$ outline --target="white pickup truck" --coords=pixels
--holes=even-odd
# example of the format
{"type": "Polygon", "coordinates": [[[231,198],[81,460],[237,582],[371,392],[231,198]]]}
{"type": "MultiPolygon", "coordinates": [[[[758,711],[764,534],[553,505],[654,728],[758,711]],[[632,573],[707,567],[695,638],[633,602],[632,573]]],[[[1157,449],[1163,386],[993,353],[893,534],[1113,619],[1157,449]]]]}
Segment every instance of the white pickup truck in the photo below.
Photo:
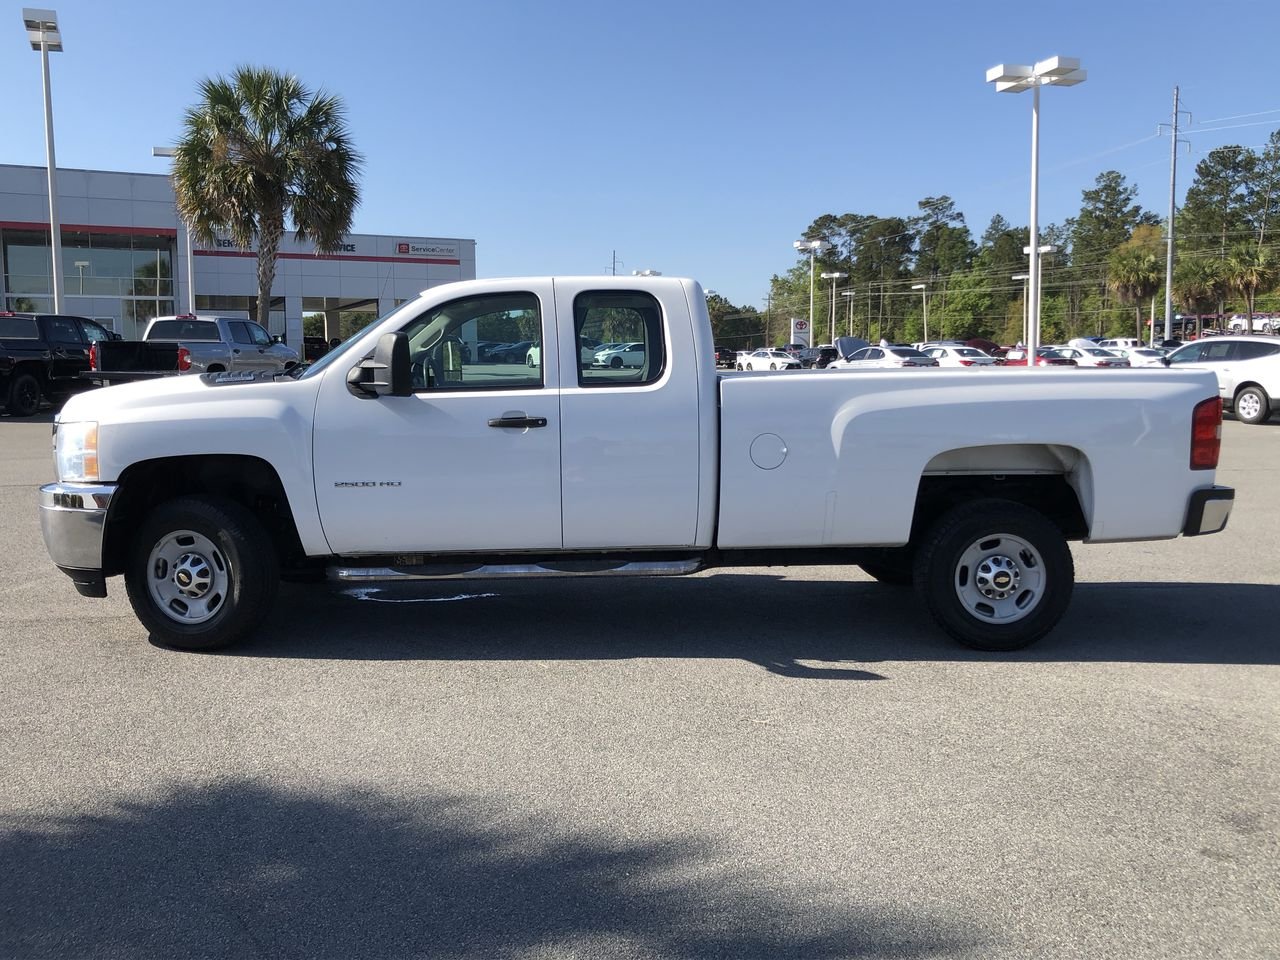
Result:
{"type": "Polygon", "coordinates": [[[40,488],[40,517],[49,553],[85,596],[106,596],[106,578],[121,574],[135,612],[155,640],[182,649],[210,649],[242,639],[261,624],[282,574],[316,575],[349,582],[459,578],[674,575],[720,566],[856,563],[881,582],[912,582],[937,623],[963,643],[983,649],[1017,649],[1050,631],[1068,604],[1075,577],[1068,541],[1100,543],[1210,534],[1225,527],[1235,493],[1213,483],[1220,445],[1221,402],[1213,375],[1206,371],[953,369],[717,374],[704,290],[687,279],[586,277],[472,281],[431,288],[295,375],[207,374],[112,387],[68,400],[55,427],[56,482],[40,488]],[[536,363],[464,363],[461,343],[522,337],[543,343],[536,363]],[[582,361],[579,338],[645,344],[641,364],[616,368],[582,361]]]}

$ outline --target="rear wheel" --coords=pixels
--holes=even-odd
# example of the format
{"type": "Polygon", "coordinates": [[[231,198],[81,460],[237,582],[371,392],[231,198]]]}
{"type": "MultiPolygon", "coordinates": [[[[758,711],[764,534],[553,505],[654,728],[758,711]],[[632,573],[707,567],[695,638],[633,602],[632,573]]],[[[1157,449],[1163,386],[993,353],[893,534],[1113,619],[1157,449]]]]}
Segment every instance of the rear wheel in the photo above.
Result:
{"type": "Polygon", "coordinates": [[[41,390],[39,382],[34,375],[27,373],[19,373],[11,380],[8,396],[6,401],[8,413],[14,417],[28,417],[33,415],[37,412],[41,396],[41,390]]]}
{"type": "Polygon", "coordinates": [[[939,625],[960,642],[975,649],[1005,651],[1022,648],[1048,633],[1064,614],[1074,586],[1074,567],[1070,550],[1060,530],[1040,513],[1016,502],[992,499],[958,507],[943,516],[930,532],[916,558],[914,578],[918,593],[939,625]]]}
{"type": "Polygon", "coordinates": [[[1255,386],[1250,386],[1240,391],[1234,399],[1233,408],[1237,419],[1247,424],[1260,424],[1269,419],[1271,411],[1269,398],[1262,388],[1255,386]]]}
{"type": "Polygon", "coordinates": [[[255,516],[233,501],[189,496],[161,504],[146,518],[134,542],[125,576],[128,597],[138,617],[156,642],[184,650],[208,650],[232,644],[252,632],[268,614],[278,586],[279,572],[274,546],[255,516]]]}

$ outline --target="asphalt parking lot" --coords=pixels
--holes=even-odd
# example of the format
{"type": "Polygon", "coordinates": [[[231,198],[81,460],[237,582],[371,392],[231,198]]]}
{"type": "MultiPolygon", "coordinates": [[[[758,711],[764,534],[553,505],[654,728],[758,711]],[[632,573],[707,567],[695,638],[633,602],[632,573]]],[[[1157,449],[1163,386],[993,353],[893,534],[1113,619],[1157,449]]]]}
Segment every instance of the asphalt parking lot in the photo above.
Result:
{"type": "Polygon", "coordinates": [[[975,654],[945,639],[903,589],[878,585],[853,568],[749,569],[668,581],[444,584],[425,597],[290,585],[259,640],[227,654],[189,655],[149,645],[115,579],[106,600],[83,600],[46,559],[35,511],[35,487],[51,477],[48,417],[0,421],[0,958],[493,958],[1278,957],[1280,942],[1280,427],[1226,423],[1219,481],[1237,487],[1236,510],[1224,534],[1190,540],[1076,548],[1078,590],[1064,623],[1036,647],[1016,654],[975,654]]]}

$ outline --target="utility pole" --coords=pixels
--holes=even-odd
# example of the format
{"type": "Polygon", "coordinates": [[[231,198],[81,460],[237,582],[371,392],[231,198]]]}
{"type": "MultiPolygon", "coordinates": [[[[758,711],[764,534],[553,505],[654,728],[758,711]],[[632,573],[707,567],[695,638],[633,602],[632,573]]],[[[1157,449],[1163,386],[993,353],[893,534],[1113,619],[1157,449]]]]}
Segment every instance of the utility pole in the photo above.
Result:
{"type": "MultiPolygon", "coordinates": [[[[1178,143],[1179,109],[1179,87],[1175,85],[1173,97],[1173,107],[1171,129],[1171,158],[1169,200],[1166,246],[1166,267],[1164,313],[1165,320],[1164,333],[1164,340],[1172,339],[1172,290],[1175,250],[1176,170],[1176,159],[1178,143]]],[[[1154,339],[1154,328],[1151,333],[1154,339]]]]}

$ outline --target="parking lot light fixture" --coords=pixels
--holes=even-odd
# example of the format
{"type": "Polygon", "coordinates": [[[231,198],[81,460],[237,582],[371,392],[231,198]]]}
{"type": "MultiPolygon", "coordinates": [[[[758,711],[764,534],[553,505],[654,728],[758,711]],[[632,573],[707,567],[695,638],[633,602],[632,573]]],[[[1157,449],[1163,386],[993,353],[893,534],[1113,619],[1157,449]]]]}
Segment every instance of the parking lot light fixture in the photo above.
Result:
{"type": "MultiPolygon", "coordinates": [[[[994,84],[997,92],[1019,93],[1030,89],[1033,93],[1031,153],[1030,214],[1030,248],[1038,248],[1039,104],[1041,86],[1073,86],[1085,81],[1087,75],[1076,58],[1055,56],[1031,65],[1011,64],[999,64],[987,70],[986,81],[994,84]]],[[[1040,330],[1040,297],[1041,291],[1039,258],[1034,256],[1030,258],[1028,301],[1027,345],[1030,356],[1034,357],[1040,330]]]]}
{"type": "Polygon", "coordinates": [[[63,52],[63,44],[55,10],[23,8],[23,20],[32,49],[41,53],[42,67],[50,220],[53,313],[63,314],[63,291],[61,229],[57,205],[56,164],[52,107],[48,56],[50,52],[63,52]]]}
{"type": "Polygon", "coordinates": [[[923,316],[923,342],[929,342],[928,329],[927,300],[927,285],[923,283],[911,285],[911,290],[917,290],[921,291],[923,316]]]}
{"type": "MultiPolygon", "coordinates": [[[[196,314],[194,259],[193,254],[191,230],[190,226],[183,219],[185,255],[187,273],[188,313],[196,314]]],[[[169,146],[154,146],[151,153],[155,157],[172,158],[176,156],[176,148],[169,146]]]]}
{"type": "Polygon", "coordinates": [[[853,337],[853,304],[855,295],[855,291],[851,289],[847,289],[841,292],[841,296],[847,298],[848,310],[848,336],[853,337]]]}
{"type": "Polygon", "coordinates": [[[808,251],[810,258],[810,298],[808,322],[808,326],[810,345],[812,345],[813,336],[812,334],[814,317],[815,259],[817,254],[826,252],[832,245],[826,241],[820,240],[798,240],[793,243],[794,248],[800,251],[808,251]]]}
{"type": "MultiPolygon", "coordinates": [[[[830,309],[830,335],[829,342],[834,344],[835,336],[835,317],[836,285],[837,281],[841,279],[847,278],[848,274],[843,272],[825,272],[821,275],[821,279],[830,279],[832,282],[832,291],[830,309]]],[[[810,346],[817,346],[811,343],[810,346]]]]}
{"type": "Polygon", "coordinates": [[[1028,296],[1027,283],[1029,279],[1029,274],[1021,273],[1020,274],[1012,275],[1011,280],[1023,280],[1023,305],[1022,334],[1019,343],[1025,347],[1027,339],[1027,323],[1028,315],[1027,300],[1028,296]]]}

